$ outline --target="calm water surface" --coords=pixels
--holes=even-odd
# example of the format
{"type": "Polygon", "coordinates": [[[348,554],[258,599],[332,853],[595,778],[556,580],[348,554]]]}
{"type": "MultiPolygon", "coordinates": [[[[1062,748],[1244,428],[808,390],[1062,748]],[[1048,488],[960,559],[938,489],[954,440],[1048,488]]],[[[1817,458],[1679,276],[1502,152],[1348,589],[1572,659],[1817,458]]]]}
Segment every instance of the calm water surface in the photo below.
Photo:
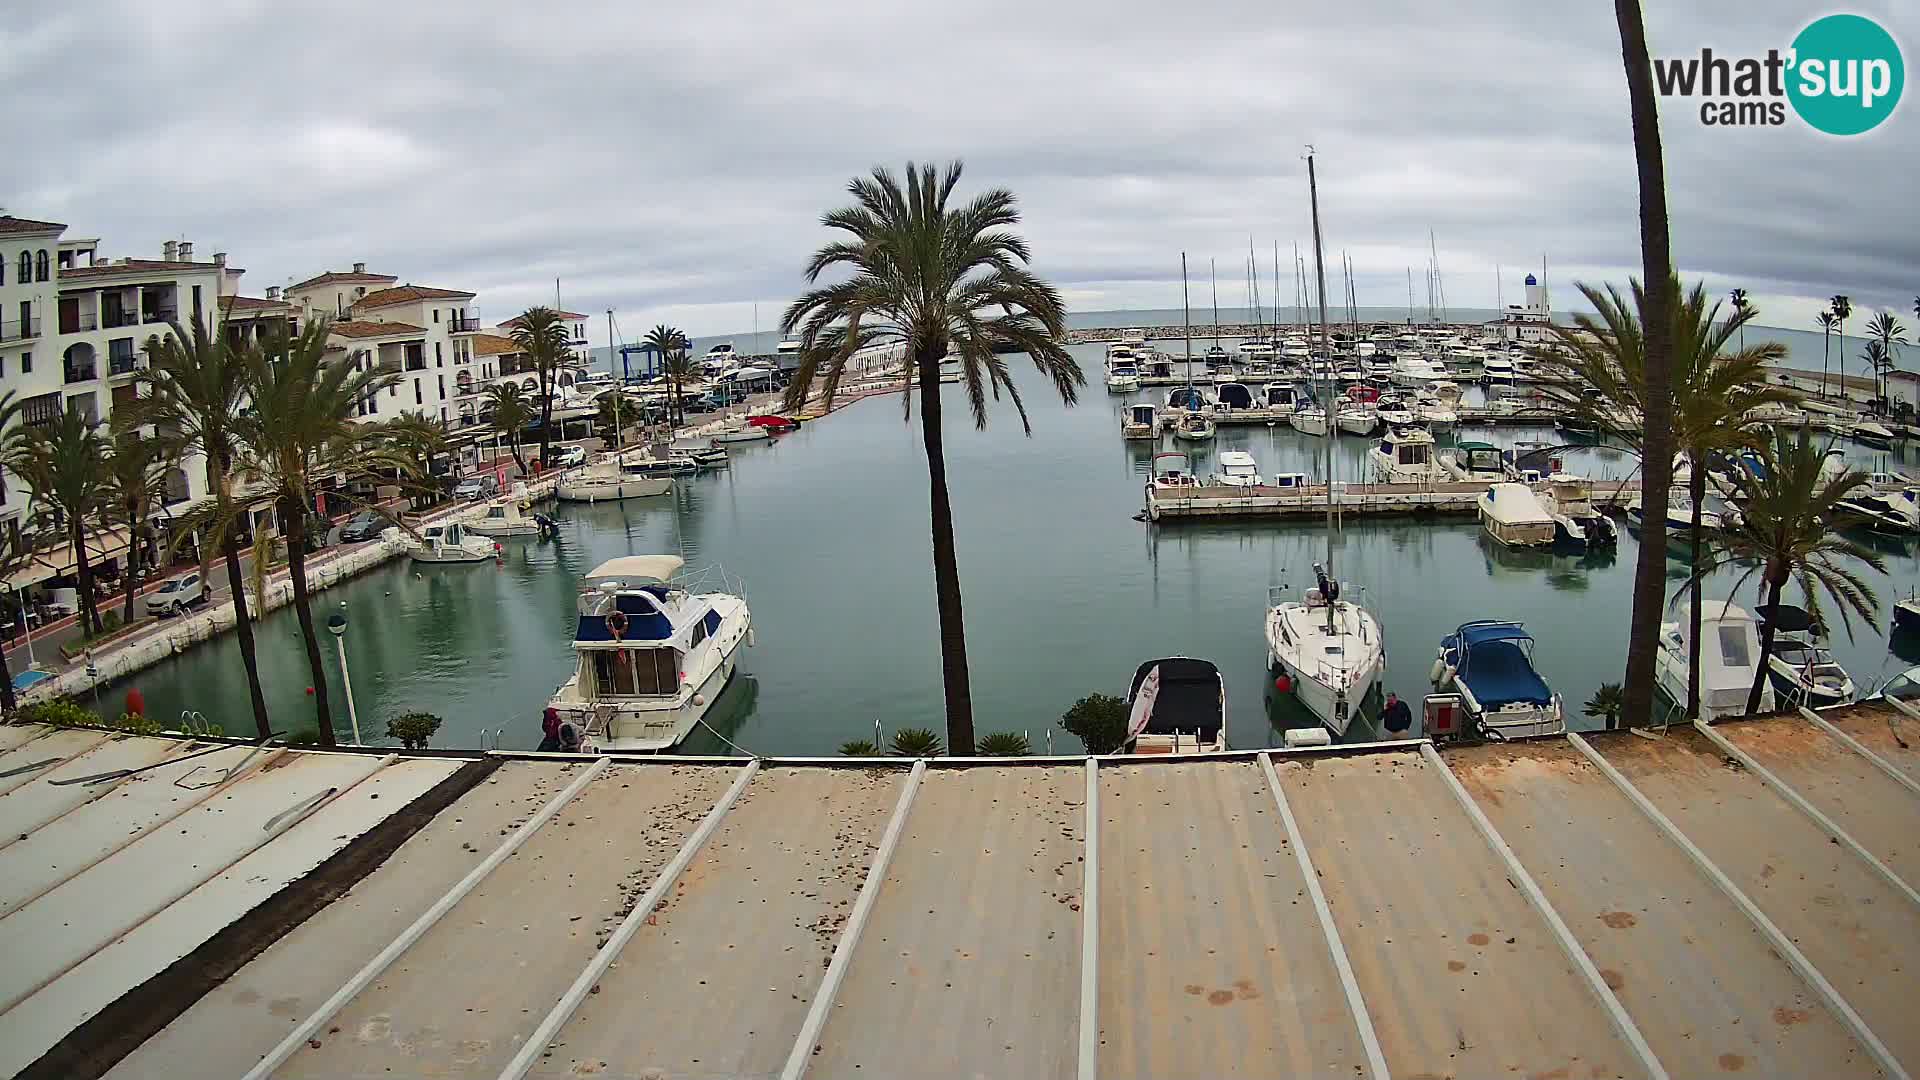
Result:
{"type": "MultiPolygon", "coordinates": [[[[942,726],[923,453],[896,397],[869,399],[770,444],[736,448],[732,470],[677,481],[673,497],[594,506],[559,505],[560,541],[509,540],[500,563],[420,568],[401,560],[320,595],[322,607],[346,602],[350,666],[364,735],[381,742],[387,717],[421,708],[447,718],[435,746],[478,746],[496,730],[500,746],[532,747],[544,701],[573,668],[569,643],[577,578],[605,558],[629,553],[684,552],[691,568],[717,562],[745,581],[758,635],[712,723],[748,751],[777,754],[832,753],[840,742],[910,725],[942,726]]],[[[1080,407],[1063,409],[1028,370],[1021,377],[1035,432],[1027,439],[1004,401],[985,432],[954,423],[947,434],[978,731],[1026,731],[1038,751],[1078,747],[1054,725],[1072,700],[1095,690],[1122,695],[1138,662],[1171,653],[1207,657],[1221,666],[1229,685],[1229,739],[1238,748],[1278,744],[1279,728],[1311,721],[1269,690],[1261,623],[1269,584],[1304,589],[1327,548],[1322,528],[1310,523],[1146,524],[1135,521],[1153,447],[1119,439],[1118,420],[1128,399],[1108,396],[1099,382],[1099,346],[1075,348],[1091,381],[1080,407]]],[[[1621,677],[1635,540],[1624,535],[1618,555],[1578,557],[1509,552],[1487,541],[1473,522],[1349,522],[1333,543],[1338,572],[1382,618],[1389,652],[1385,686],[1418,700],[1441,636],[1469,618],[1522,619],[1538,640],[1537,665],[1574,712],[1599,683],[1621,677]]],[[[134,676],[108,696],[137,684],[155,716],[196,709],[235,732],[251,729],[236,645],[229,636],[134,676]]],[[[291,612],[277,612],[259,627],[261,665],[277,727],[309,723],[308,672],[291,612]]],[[[1250,450],[1265,471],[1320,472],[1319,443],[1284,427],[1223,428],[1213,447],[1194,452],[1203,472],[1222,449],[1250,450]]],[[[1834,649],[1862,686],[1882,680],[1908,664],[1887,642],[1884,618],[1834,649]]],[[[1882,597],[1904,596],[1920,579],[1911,547],[1890,542],[1882,597]]],[[[1568,467],[1597,477],[1630,475],[1634,459],[1616,450],[1573,451],[1568,467]]],[[[1360,479],[1364,440],[1337,442],[1337,479],[1360,479]]],[[[1544,428],[1460,432],[1504,444],[1554,437],[1544,428]]],[[[347,726],[332,645],[325,648],[339,728],[347,726]]],[[[947,386],[948,418],[962,416],[961,386],[947,386]]],[[[720,740],[698,730],[689,750],[713,751],[720,740]]],[[[1677,585],[1685,571],[1676,550],[1668,574],[1677,585]]],[[[1860,449],[1861,464],[1887,460],[1860,449]]]]}

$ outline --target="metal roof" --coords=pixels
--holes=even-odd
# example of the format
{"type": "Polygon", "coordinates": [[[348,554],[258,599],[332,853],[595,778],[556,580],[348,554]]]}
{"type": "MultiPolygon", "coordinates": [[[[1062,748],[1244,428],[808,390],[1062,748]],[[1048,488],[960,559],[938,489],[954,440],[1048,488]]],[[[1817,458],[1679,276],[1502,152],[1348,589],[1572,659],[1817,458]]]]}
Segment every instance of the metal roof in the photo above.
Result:
{"type": "Polygon", "coordinates": [[[284,751],[0,727],[0,784],[28,778],[0,796],[1,1073],[34,1076],[1004,1076],[1034,1077],[1903,1075],[1920,1066],[1920,1030],[1904,1014],[1920,983],[1920,738],[1863,707],[1824,715],[1437,750],[1425,742],[1184,757],[949,761],[404,756],[284,751]],[[160,768],[93,788],[52,782],[157,763],[160,768]]]}

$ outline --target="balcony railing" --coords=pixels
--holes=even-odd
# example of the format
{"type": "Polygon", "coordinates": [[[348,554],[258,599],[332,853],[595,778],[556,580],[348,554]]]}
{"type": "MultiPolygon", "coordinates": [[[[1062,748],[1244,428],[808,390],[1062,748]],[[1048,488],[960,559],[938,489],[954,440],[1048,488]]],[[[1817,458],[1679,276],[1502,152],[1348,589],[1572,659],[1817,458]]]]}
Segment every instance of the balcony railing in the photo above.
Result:
{"type": "Polygon", "coordinates": [[[0,320],[0,341],[24,340],[38,337],[41,332],[41,320],[36,317],[28,319],[8,321],[0,320]]]}
{"type": "Polygon", "coordinates": [[[67,314],[63,313],[58,320],[59,329],[61,333],[73,333],[91,331],[98,327],[98,315],[93,312],[67,314]]]}
{"type": "Polygon", "coordinates": [[[103,328],[110,329],[138,325],[137,319],[133,313],[125,311],[116,311],[108,310],[102,317],[103,328]]]}
{"type": "Polygon", "coordinates": [[[122,376],[134,373],[137,368],[137,356],[127,356],[109,357],[109,376],[122,376]]]}
{"type": "Polygon", "coordinates": [[[145,311],[143,321],[150,324],[171,322],[177,320],[177,308],[154,308],[145,311]]]}
{"type": "Polygon", "coordinates": [[[84,364],[64,364],[65,382],[72,383],[92,381],[98,379],[96,363],[86,363],[84,364]]]}
{"type": "Polygon", "coordinates": [[[425,370],[427,365],[423,357],[409,357],[406,361],[405,366],[407,371],[416,371],[425,370]]]}
{"type": "Polygon", "coordinates": [[[480,328],[480,321],[476,316],[455,314],[448,320],[448,333],[456,333],[477,332],[480,328]]]}

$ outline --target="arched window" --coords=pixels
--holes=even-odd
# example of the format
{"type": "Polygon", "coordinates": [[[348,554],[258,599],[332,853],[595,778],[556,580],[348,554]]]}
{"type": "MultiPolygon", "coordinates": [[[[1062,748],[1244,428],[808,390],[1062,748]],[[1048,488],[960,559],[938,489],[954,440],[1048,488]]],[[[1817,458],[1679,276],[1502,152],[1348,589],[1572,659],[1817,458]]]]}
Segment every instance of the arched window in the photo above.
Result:
{"type": "Polygon", "coordinates": [[[31,281],[32,275],[32,257],[30,251],[22,250],[19,255],[18,262],[17,282],[23,284],[31,281]]]}
{"type": "Polygon", "coordinates": [[[50,272],[49,254],[47,250],[41,249],[38,253],[37,257],[36,280],[42,282],[48,281],[50,272]]]}

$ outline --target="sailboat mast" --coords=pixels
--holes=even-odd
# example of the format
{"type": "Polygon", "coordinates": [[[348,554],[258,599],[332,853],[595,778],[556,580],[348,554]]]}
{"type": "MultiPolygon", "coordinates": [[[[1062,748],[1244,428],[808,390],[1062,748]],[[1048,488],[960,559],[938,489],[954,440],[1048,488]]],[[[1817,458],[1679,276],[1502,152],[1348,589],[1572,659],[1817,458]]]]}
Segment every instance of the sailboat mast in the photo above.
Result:
{"type": "MultiPolygon", "coordinates": [[[[622,444],[620,410],[620,399],[623,395],[619,386],[614,389],[614,417],[615,423],[614,439],[616,452],[622,444]]],[[[607,318],[609,329],[608,343],[609,359],[609,373],[611,374],[613,362],[613,354],[615,346],[615,336],[613,310],[607,308],[607,318]]]]}
{"type": "Polygon", "coordinates": [[[1277,350],[1280,335],[1278,327],[1279,308],[1278,275],[1279,267],[1277,238],[1273,243],[1273,247],[1272,310],[1272,337],[1277,350]]]}
{"type": "Polygon", "coordinates": [[[1297,242],[1293,244],[1294,251],[1295,279],[1295,322],[1293,327],[1297,330],[1303,323],[1302,311],[1303,297],[1303,269],[1300,259],[1297,242]]]}
{"type": "MultiPolygon", "coordinates": [[[[1313,154],[1310,147],[1307,157],[1309,176],[1316,278],[1318,287],[1318,313],[1322,346],[1329,360],[1330,369],[1331,351],[1326,308],[1326,293],[1321,230],[1317,204],[1317,181],[1313,154]]],[[[1334,581],[1333,544],[1334,515],[1333,494],[1333,406],[1330,385],[1327,400],[1328,420],[1325,442],[1325,457],[1327,504],[1326,538],[1327,542],[1326,572],[1329,581],[1334,581]]],[[[1330,618],[1332,608],[1329,603],[1330,618]]]]}
{"type": "Polygon", "coordinates": [[[1264,325],[1265,313],[1258,280],[1258,269],[1252,237],[1249,236],[1249,268],[1251,284],[1253,313],[1255,317],[1256,339],[1264,335],[1264,325]]]}
{"type": "MultiPolygon", "coordinates": [[[[1183,311],[1185,319],[1186,331],[1186,367],[1188,390],[1192,390],[1192,363],[1190,302],[1188,296],[1187,254],[1183,251],[1181,256],[1182,264],[1183,311]]],[[[1188,396],[1188,408],[1196,412],[1191,394],[1188,396]]]]}
{"type": "Polygon", "coordinates": [[[1213,314],[1213,343],[1216,348],[1219,344],[1219,317],[1217,283],[1217,271],[1214,259],[1210,258],[1210,274],[1213,314]]]}

